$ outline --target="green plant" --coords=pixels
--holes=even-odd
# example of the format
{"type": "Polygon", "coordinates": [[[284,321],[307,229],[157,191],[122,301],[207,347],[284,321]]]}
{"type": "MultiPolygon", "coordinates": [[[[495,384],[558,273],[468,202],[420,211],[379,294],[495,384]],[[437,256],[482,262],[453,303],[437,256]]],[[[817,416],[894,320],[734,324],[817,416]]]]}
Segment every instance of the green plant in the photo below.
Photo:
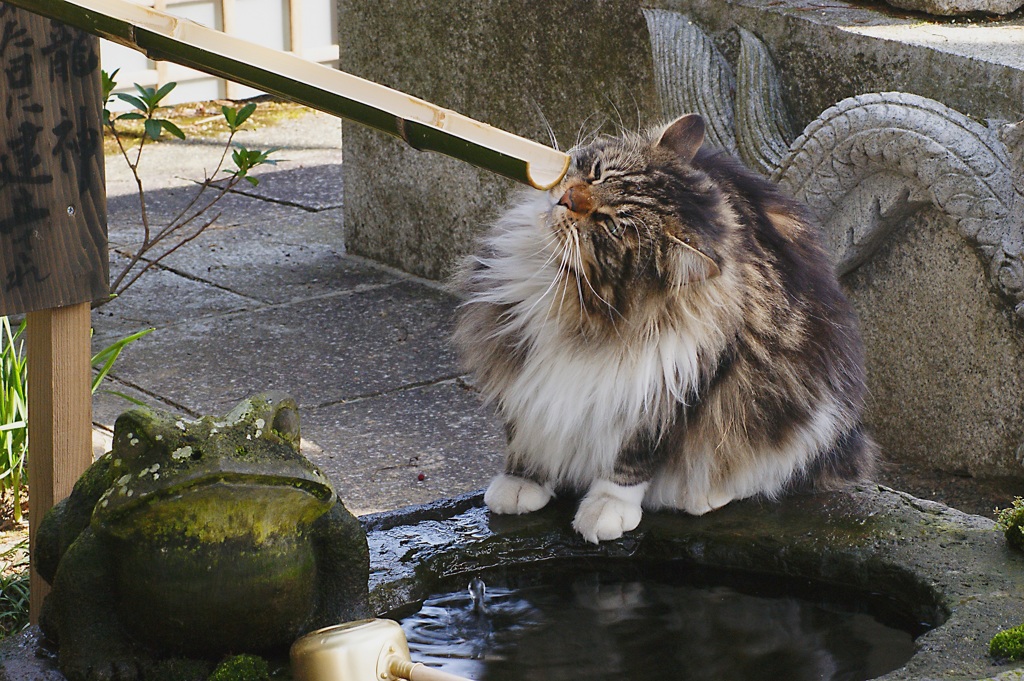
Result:
{"type": "Polygon", "coordinates": [[[1003,532],[1008,544],[1018,550],[1024,551],[1024,499],[1017,497],[1013,500],[1011,508],[997,509],[997,516],[996,520],[997,528],[1003,532]]]}
{"type": "MultiPolygon", "coordinates": [[[[91,392],[96,393],[100,385],[112,369],[116,361],[125,347],[155,330],[154,328],[147,328],[117,340],[91,357],[91,366],[98,369],[91,380],[91,392]]],[[[132,401],[136,401],[124,395],[115,391],[107,391],[132,401]]]]}
{"type": "MultiPolygon", "coordinates": [[[[9,495],[12,501],[14,520],[19,523],[22,519],[21,490],[27,482],[26,460],[28,449],[28,382],[27,359],[24,349],[24,335],[27,321],[22,321],[16,330],[12,330],[10,319],[5,316],[0,318],[0,492],[5,498],[9,495]]],[[[125,347],[154,330],[149,328],[117,340],[90,358],[92,366],[97,369],[91,380],[91,392],[95,393],[112,368],[125,347]]],[[[132,398],[110,391],[128,399],[132,398]]]]}
{"type": "Polygon", "coordinates": [[[164,131],[183,141],[186,135],[176,124],[160,116],[163,100],[175,87],[177,83],[168,83],[157,89],[135,85],[136,94],[114,93],[116,71],[109,75],[104,71],[102,77],[104,103],[110,103],[112,96],[130,105],[134,110],[115,116],[105,107],[103,111],[103,120],[134,177],[138,189],[142,236],[129,255],[129,262],[111,281],[109,298],[94,302],[94,308],[121,294],[138,280],[145,272],[175,251],[196,238],[219,218],[219,214],[207,217],[213,206],[243,180],[256,187],[258,179],[248,174],[253,168],[265,164],[274,165],[277,161],[269,157],[277,148],[266,150],[250,150],[236,144],[230,158],[235,165],[234,169],[224,169],[228,151],[232,149],[235,135],[258,107],[251,102],[239,108],[225,106],[221,108],[229,133],[219,161],[213,173],[198,183],[198,190],[183,209],[164,226],[157,228],[152,225],[148,213],[144,186],[138,168],[148,141],[157,141],[164,131]],[[142,121],[143,133],[132,155],[117,124],[126,121],[142,121]],[[221,174],[228,175],[222,183],[215,179],[221,174]]]}
{"type": "Polygon", "coordinates": [[[989,651],[991,656],[999,660],[1014,661],[1024,659],[1024,625],[1020,625],[1009,629],[998,632],[990,641],[989,651]]]}
{"type": "Polygon", "coordinates": [[[8,316],[0,317],[0,491],[4,498],[11,497],[14,519],[20,523],[22,517],[21,502],[21,488],[26,481],[25,460],[28,443],[27,361],[25,356],[23,335],[25,328],[24,322],[13,332],[8,316]]]}
{"type": "Polygon", "coordinates": [[[20,631],[28,625],[29,599],[29,579],[27,539],[6,551],[2,556],[4,563],[0,572],[0,639],[20,631]]]}

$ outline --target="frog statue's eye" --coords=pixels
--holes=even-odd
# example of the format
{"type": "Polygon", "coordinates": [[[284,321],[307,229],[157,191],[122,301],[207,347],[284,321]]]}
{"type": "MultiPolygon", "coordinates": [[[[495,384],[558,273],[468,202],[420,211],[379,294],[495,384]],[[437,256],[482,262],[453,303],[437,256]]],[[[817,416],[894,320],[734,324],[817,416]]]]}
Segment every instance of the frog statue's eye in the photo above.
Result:
{"type": "Polygon", "coordinates": [[[273,430],[284,439],[297,444],[300,439],[300,433],[299,416],[297,410],[289,405],[285,405],[278,409],[274,416],[272,424],[273,430]]]}

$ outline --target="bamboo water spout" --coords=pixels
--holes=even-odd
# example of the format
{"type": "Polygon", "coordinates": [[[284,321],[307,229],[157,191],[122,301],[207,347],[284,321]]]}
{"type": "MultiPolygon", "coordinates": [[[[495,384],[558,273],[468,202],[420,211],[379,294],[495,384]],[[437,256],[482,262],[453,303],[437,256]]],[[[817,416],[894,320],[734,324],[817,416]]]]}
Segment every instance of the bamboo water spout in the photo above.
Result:
{"type": "Polygon", "coordinates": [[[367,681],[374,678],[380,681],[470,681],[464,678],[411,661],[408,644],[401,626],[392,620],[368,619],[337,625],[309,633],[295,642],[291,649],[292,674],[297,681],[367,681]]]}
{"type": "Polygon", "coordinates": [[[435,151],[540,189],[548,189],[561,180],[569,166],[569,155],[376,83],[301,58],[290,53],[261,46],[181,18],[123,0],[10,0],[10,4],[66,23],[141,52],[156,60],[167,60],[251,86],[399,137],[418,150],[435,151]]]}

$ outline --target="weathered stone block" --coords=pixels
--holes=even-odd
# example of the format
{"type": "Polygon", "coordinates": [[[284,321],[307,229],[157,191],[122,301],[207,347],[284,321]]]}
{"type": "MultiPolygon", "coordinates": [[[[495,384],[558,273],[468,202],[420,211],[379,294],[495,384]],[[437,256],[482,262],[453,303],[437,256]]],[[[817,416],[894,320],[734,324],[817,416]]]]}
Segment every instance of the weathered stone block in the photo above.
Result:
{"type": "MultiPolygon", "coordinates": [[[[543,565],[569,565],[592,569],[627,562],[648,568],[671,561],[674,571],[697,565],[713,571],[793,577],[801,584],[819,583],[884,595],[898,612],[935,627],[917,639],[917,653],[901,668],[879,677],[885,681],[930,681],[985,678],[1011,668],[994,662],[988,653],[988,641],[996,632],[1024,620],[1024,559],[1010,549],[990,519],[971,516],[890,489],[871,486],[840,493],[789,498],[779,503],[740,501],[700,517],[671,513],[648,513],[637,529],[618,540],[594,545],[571,533],[570,525],[574,504],[557,501],[539,512],[517,516],[490,516],[479,498],[465,497],[363,518],[371,548],[370,599],[378,613],[420,600],[437,591],[438,580],[462,573],[463,585],[473,576],[529,574],[534,584],[543,580],[543,565]]],[[[614,600],[617,612],[630,610],[620,592],[614,600]]],[[[693,635],[690,639],[710,643],[712,636],[693,635]]],[[[828,674],[808,674],[807,678],[828,678],[828,674]]]]}
{"type": "Polygon", "coordinates": [[[868,419],[889,461],[905,461],[961,473],[1019,472],[1017,449],[1024,437],[1024,339],[1007,309],[991,294],[975,253],[946,217],[928,208],[907,221],[878,248],[872,259],[845,277],[843,282],[859,315],[869,361],[868,366],[870,393],[868,419]]]}
{"type": "Polygon", "coordinates": [[[885,0],[889,4],[898,8],[924,12],[935,15],[946,16],[962,15],[979,12],[990,14],[1007,14],[1020,8],[1024,3],[1019,0],[885,0]]]}
{"type": "MultiPolygon", "coordinates": [[[[658,122],[649,43],[644,20],[636,0],[607,0],[592,3],[569,0],[525,4],[511,0],[414,1],[397,3],[368,3],[340,0],[341,68],[520,135],[549,144],[549,127],[563,149],[572,146],[579,136],[601,129],[612,133],[618,125],[630,129],[658,122]]],[[[416,151],[378,132],[347,124],[344,129],[346,246],[348,250],[430,278],[443,278],[458,256],[468,253],[475,234],[506,200],[513,183],[454,160],[416,151]]]]}

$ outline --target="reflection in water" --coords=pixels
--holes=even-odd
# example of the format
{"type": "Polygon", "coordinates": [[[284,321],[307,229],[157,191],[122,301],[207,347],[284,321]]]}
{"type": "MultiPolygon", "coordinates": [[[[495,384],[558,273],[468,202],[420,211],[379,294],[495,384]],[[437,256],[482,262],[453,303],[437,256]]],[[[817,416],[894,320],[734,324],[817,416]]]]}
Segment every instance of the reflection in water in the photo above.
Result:
{"type": "Polygon", "coordinates": [[[468,589],[427,599],[420,611],[402,620],[414,660],[480,681],[611,679],[622,680],[675,679],[693,681],[732,681],[764,679],[857,681],[876,677],[903,665],[915,651],[912,634],[883,624],[870,615],[791,597],[754,596],[728,587],[698,587],[648,579],[641,581],[580,572],[570,576],[554,577],[542,585],[513,589],[485,584],[477,577],[468,589]]]}

